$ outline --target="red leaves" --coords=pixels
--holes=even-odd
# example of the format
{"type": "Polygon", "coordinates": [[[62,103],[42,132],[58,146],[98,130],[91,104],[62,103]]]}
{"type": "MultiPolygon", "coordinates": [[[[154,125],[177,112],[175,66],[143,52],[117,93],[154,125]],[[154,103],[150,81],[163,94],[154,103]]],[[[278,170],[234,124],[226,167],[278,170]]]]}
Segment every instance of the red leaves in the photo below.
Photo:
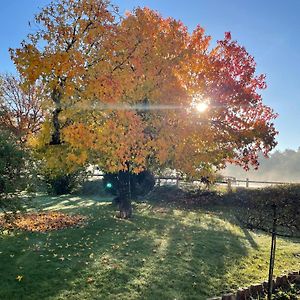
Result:
{"type": "Polygon", "coordinates": [[[39,232],[45,232],[49,231],[62,229],[71,227],[83,225],[86,217],[79,215],[69,215],[59,212],[42,212],[38,213],[18,214],[11,222],[7,223],[4,218],[5,217],[0,218],[0,227],[3,227],[7,229],[19,229],[24,231],[39,232]]]}
{"type": "Polygon", "coordinates": [[[231,32],[225,32],[225,39],[229,41],[230,39],[231,41],[231,32]]]}

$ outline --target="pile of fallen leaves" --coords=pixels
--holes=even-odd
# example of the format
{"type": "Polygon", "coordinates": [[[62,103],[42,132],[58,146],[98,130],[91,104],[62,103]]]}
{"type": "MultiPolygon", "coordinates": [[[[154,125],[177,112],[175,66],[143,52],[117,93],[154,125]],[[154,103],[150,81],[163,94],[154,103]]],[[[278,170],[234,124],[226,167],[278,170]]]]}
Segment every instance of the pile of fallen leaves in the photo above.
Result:
{"type": "Polygon", "coordinates": [[[69,215],[59,212],[55,212],[43,212],[22,214],[18,214],[8,220],[4,216],[0,218],[0,228],[11,230],[16,229],[27,231],[36,232],[44,232],[62,229],[72,227],[78,226],[83,226],[86,220],[86,217],[79,215],[69,215]]]}

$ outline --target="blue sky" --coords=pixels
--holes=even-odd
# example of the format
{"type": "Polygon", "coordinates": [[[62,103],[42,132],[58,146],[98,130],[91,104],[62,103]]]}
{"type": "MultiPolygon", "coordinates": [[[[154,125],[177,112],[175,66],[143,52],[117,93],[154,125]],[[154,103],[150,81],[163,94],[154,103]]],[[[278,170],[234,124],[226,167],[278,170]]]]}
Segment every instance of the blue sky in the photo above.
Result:
{"type": "MultiPolygon", "coordinates": [[[[268,89],[263,92],[264,102],[272,107],[280,114],[275,123],[280,133],[278,137],[279,144],[276,148],[282,150],[286,148],[297,149],[300,145],[300,27],[300,0],[294,0],[263,0],[254,0],[250,1],[238,0],[187,0],[183,1],[165,0],[113,0],[113,3],[118,5],[122,13],[137,6],[146,6],[157,10],[165,16],[171,16],[177,19],[181,19],[191,30],[198,24],[205,28],[207,33],[212,36],[214,41],[223,37],[225,31],[231,31],[233,38],[239,41],[254,56],[257,63],[257,72],[267,74],[268,89]]],[[[8,52],[8,47],[17,47],[29,31],[28,21],[33,19],[33,15],[51,0],[1,0],[0,15],[0,72],[15,72],[14,67],[10,60],[8,52]]]]}

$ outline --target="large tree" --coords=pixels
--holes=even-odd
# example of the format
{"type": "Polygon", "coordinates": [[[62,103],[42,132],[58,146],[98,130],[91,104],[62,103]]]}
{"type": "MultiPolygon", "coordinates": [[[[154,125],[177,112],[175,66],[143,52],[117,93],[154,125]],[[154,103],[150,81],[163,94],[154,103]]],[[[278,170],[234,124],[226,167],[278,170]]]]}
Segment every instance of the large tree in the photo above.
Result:
{"type": "Polygon", "coordinates": [[[138,173],[145,169],[156,169],[168,166],[190,176],[208,175],[213,169],[222,168],[228,160],[247,168],[251,165],[258,166],[257,153],[262,150],[266,155],[276,144],[274,139],[276,134],[272,120],[276,116],[271,109],[263,104],[258,90],[266,87],[264,76],[256,76],[254,59],[226,33],[225,38],[214,47],[210,45],[211,38],[205,35],[204,30],[198,26],[191,35],[182,23],[171,18],[165,19],[158,13],[149,9],[138,8],[123,18],[118,17],[117,10],[106,1],[97,0],[73,1],[62,0],[51,4],[35,18],[43,27],[23,43],[21,48],[11,52],[19,71],[30,81],[42,80],[48,88],[48,92],[52,95],[53,117],[46,122],[40,135],[35,138],[34,145],[41,150],[53,169],[71,169],[91,161],[99,164],[104,171],[118,174],[120,183],[120,216],[124,218],[131,216],[131,207],[128,183],[130,173],[138,173]],[[195,108],[205,108],[204,103],[208,109],[200,114],[195,108]]]}

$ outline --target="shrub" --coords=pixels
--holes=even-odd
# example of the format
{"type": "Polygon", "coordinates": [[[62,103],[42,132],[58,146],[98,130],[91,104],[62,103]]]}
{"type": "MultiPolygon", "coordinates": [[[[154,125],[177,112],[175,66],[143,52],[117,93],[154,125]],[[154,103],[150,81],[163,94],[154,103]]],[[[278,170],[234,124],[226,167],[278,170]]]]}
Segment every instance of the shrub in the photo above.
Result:
{"type": "Polygon", "coordinates": [[[300,286],[298,285],[291,285],[289,289],[287,290],[283,290],[281,289],[275,292],[272,299],[275,300],[295,300],[299,299],[300,293],[300,286]]]}
{"type": "Polygon", "coordinates": [[[246,190],[238,192],[233,197],[234,201],[241,209],[239,214],[240,218],[248,227],[265,230],[266,231],[271,231],[274,209],[276,209],[278,233],[293,235],[299,235],[300,231],[300,185],[294,184],[289,184],[287,185],[273,186],[261,189],[253,190],[246,190]]]}
{"type": "Polygon", "coordinates": [[[0,130],[0,209],[6,212],[9,211],[15,211],[21,209],[21,203],[19,197],[18,198],[19,193],[25,189],[27,184],[28,178],[28,172],[26,166],[26,160],[28,156],[25,150],[19,144],[14,136],[6,131],[0,130]]]}
{"type": "MultiPolygon", "coordinates": [[[[130,187],[131,197],[135,198],[136,197],[140,196],[144,196],[150,192],[153,188],[155,184],[155,178],[153,174],[149,171],[146,170],[138,174],[130,174],[130,187]]],[[[118,174],[116,173],[108,173],[104,175],[103,179],[103,183],[105,191],[115,196],[119,194],[119,185],[118,174]]]]}
{"type": "Polygon", "coordinates": [[[47,189],[48,193],[58,195],[62,195],[69,194],[79,187],[82,183],[86,177],[86,172],[83,170],[79,170],[73,173],[65,174],[54,175],[50,173],[43,174],[43,178],[47,185],[47,189]]]}
{"type": "Polygon", "coordinates": [[[103,180],[98,178],[97,179],[93,178],[91,179],[89,179],[83,182],[78,192],[81,196],[82,195],[88,196],[86,195],[93,196],[108,197],[109,195],[104,188],[103,184],[103,180]]]}

